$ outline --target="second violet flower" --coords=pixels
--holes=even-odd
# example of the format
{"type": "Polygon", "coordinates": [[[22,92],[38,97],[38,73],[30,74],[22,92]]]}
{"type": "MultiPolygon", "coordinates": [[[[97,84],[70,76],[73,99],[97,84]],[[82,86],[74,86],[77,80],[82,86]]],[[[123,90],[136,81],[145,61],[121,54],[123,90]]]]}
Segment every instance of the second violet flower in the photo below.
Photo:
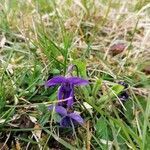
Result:
{"type": "Polygon", "coordinates": [[[76,112],[68,112],[67,109],[63,108],[65,107],[52,105],[50,107],[49,105],[49,110],[53,110],[54,109],[56,113],[57,113],[61,116],[60,125],[62,127],[71,127],[73,122],[74,126],[76,124],[83,124],[84,122],[83,118],[76,112]]]}

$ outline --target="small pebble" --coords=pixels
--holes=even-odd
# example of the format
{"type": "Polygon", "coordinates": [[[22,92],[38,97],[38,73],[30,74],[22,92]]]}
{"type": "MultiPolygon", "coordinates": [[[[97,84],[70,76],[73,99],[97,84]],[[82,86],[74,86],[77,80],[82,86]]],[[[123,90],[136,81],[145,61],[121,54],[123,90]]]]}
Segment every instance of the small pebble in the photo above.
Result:
{"type": "Polygon", "coordinates": [[[148,66],[147,66],[142,70],[146,75],[150,75],[150,65],[148,66]]]}
{"type": "Polygon", "coordinates": [[[110,53],[114,56],[115,56],[121,53],[125,50],[125,46],[126,47],[124,43],[117,43],[113,45],[110,47],[110,53]]]}

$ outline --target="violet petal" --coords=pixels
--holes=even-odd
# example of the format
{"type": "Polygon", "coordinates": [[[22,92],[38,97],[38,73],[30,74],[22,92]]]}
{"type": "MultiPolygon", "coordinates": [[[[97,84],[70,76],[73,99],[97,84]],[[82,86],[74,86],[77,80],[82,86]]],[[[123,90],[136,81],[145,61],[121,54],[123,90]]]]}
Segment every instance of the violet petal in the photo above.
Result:
{"type": "Polygon", "coordinates": [[[89,81],[78,77],[71,77],[67,78],[67,79],[70,84],[77,85],[85,85],[89,84],[89,81]]]}
{"type": "Polygon", "coordinates": [[[65,93],[64,88],[63,86],[60,86],[58,90],[58,100],[60,100],[64,99],[64,91],[65,93]]]}
{"type": "Polygon", "coordinates": [[[62,104],[67,105],[70,107],[73,103],[73,95],[74,97],[73,92],[73,87],[70,87],[70,89],[66,89],[69,87],[66,88],[66,85],[63,85],[59,88],[58,93],[58,100],[60,100],[59,103],[60,105],[64,105],[62,104]],[[61,100],[65,100],[67,101],[62,101],[61,103],[61,100]]]}
{"type": "Polygon", "coordinates": [[[67,115],[69,116],[69,117],[77,122],[77,123],[81,124],[85,123],[84,122],[83,118],[78,114],[76,113],[71,113],[67,115]]]}
{"type": "Polygon", "coordinates": [[[119,96],[120,100],[123,101],[124,101],[128,100],[129,96],[127,92],[126,91],[122,92],[119,96]]]}
{"type": "Polygon", "coordinates": [[[60,106],[50,105],[48,109],[50,110],[54,110],[53,109],[59,114],[62,116],[66,116],[67,115],[67,111],[64,107],[60,106]]]}
{"type": "Polygon", "coordinates": [[[71,125],[71,118],[67,116],[66,116],[62,118],[60,122],[61,127],[70,127],[71,125]]]}
{"type": "Polygon", "coordinates": [[[64,77],[62,76],[56,76],[46,82],[45,85],[48,86],[53,86],[59,84],[64,83],[68,80],[64,77]]]}
{"type": "Polygon", "coordinates": [[[70,98],[67,102],[67,106],[70,107],[73,105],[74,101],[74,90],[72,89],[69,94],[71,94],[69,96],[70,98]]]}
{"type": "Polygon", "coordinates": [[[73,88],[73,87],[67,84],[68,85],[64,84],[62,85],[61,85],[58,91],[58,99],[65,99],[71,96],[70,95],[70,94],[73,88]]]}

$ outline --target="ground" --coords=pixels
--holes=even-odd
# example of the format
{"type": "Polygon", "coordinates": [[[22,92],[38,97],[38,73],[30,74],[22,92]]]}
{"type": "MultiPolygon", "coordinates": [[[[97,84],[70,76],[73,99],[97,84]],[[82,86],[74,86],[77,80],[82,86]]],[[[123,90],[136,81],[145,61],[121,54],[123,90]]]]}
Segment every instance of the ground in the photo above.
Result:
{"type": "Polygon", "coordinates": [[[119,149],[134,149],[146,150],[150,149],[150,93],[150,9],[150,0],[134,0],[130,1],[124,0],[27,0],[1,0],[0,3],[0,98],[0,147],[2,150],[9,149],[29,149],[37,149],[44,150],[51,149],[55,150],[78,149],[96,150],[119,149]],[[67,73],[67,67],[72,64],[76,66],[72,73],[73,77],[74,75],[89,81],[89,85],[79,87],[75,87],[74,96],[75,102],[72,108],[81,115],[84,120],[83,124],[72,125],[71,127],[61,127],[59,123],[60,115],[53,111],[48,110],[48,106],[57,102],[57,94],[59,86],[53,87],[45,87],[46,81],[58,75],[65,76],[67,73]]]}

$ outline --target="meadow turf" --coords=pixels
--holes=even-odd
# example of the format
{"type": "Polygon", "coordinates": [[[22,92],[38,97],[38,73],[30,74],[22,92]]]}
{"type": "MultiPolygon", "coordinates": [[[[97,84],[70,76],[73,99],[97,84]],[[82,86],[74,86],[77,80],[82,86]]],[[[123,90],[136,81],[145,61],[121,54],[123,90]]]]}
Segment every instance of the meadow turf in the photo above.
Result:
{"type": "Polygon", "coordinates": [[[55,150],[65,150],[69,149],[74,150],[126,150],[130,149],[137,150],[150,150],[150,0],[134,0],[130,1],[124,0],[1,0],[0,3],[0,149],[35,150],[33,149],[46,150],[50,149],[55,150]],[[69,128],[64,128],[59,125],[60,116],[56,113],[48,110],[48,106],[57,102],[57,94],[58,86],[47,88],[44,83],[49,79],[58,75],[66,75],[69,64],[74,64],[76,67],[73,72],[73,76],[78,76],[89,81],[89,85],[75,88],[75,100],[74,109],[81,115],[84,120],[84,124],[80,125],[73,125],[69,128]]]}

